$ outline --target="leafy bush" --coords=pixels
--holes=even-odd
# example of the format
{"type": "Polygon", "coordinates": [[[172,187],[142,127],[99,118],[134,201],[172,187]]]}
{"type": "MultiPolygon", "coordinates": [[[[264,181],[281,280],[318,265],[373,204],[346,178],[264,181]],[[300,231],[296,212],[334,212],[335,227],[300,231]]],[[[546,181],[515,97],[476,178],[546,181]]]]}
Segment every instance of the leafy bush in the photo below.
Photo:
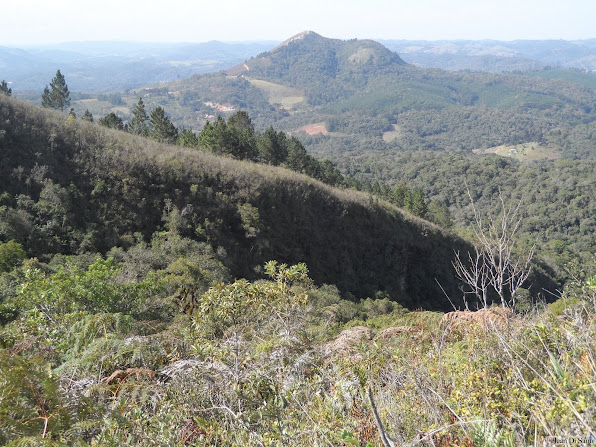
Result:
{"type": "Polygon", "coordinates": [[[18,294],[7,303],[23,312],[33,309],[39,310],[47,314],[49,318],[70,313],[75,311],[140,313],[144,310],[148,297],[159,291],[160,283],[150,278],[138,283],[118,283],[118,277],[122,269],[111,257],[104,260],[100,258],[86,270],[82,270],[76,267],[59,267],[56,273],[48,274],[38,269],[33,269],[25,271],[25,281],[18,294]]]}
{"type": "Polygon", "coordinates": [[[18,265],[25,259],[26,255],[22,245],[14,241],[5,242],[7,243],[0,242],[0,273],[7,272],[11,270],[18,265]]]}

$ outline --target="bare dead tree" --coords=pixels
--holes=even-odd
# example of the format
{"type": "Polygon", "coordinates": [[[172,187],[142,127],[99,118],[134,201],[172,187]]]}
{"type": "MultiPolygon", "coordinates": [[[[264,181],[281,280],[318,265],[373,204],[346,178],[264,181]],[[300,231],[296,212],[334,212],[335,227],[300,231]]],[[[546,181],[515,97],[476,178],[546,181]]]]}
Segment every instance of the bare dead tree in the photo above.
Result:
{"type": "Polygon", "coordinates": [[[467,263],[463,259],[458,251],[452,264],[459,279],[465,284],[466,288],[464,292],[475,296],[480,304],[486,308],[490,303],[489,295],[492,290],[497,294],[503,307],[515,307],[516,301],[516,293],[528,277],[531,269],[531,263],[534,253],[534,245],[525,253],[521,255],[516,252],[516,235],[522,222],[521,209],[522,199],[515,204],[507,204],[499,189],[499,214],[495,217],[488,217],[484,219],[477,209],[468,188],[468,192],[474,213],[475,220],[473,229],[476,242],[474,254],[468,252],[467,263]]]}
{"type": "MultiPolygon", "coordinates": [[[[456,258],[452,263],[458,277],[465,285],[461,288],[465,295],[472,295],[476,297],[476,301],[480,303],[486,309],[489,304],[488,290],[489,292],[489,276],[486,271],[487,266],[484,260],[482,251],[475,245],[474,255],[468,251],[468,264],[464,263],[461,259],[459,251],[456,252],[456,258]]],[[[468,311],[468,301],[464,296],[464,302],[468,311]]]]}

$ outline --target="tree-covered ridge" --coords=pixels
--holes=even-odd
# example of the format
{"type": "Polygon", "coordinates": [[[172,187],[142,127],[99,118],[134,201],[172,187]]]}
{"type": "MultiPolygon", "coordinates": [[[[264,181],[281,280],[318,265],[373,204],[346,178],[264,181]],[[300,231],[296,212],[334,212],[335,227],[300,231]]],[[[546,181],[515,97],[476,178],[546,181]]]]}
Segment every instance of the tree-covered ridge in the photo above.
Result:
{"type": "Polygon", "coordinates": [[[0,176],[1,201],[0,214],[0,233],[3,241],[13,240],[23,245],[27,254],[46,261],[56,254],[105,253],[113,247],[128,247],[135,240],[149,241],[154,232],[168,230],[185,238],[208,243],[233,276],[251,278],[257,275],[254,269],[270,258],[289,263],[307,262],[314,281],[332,283],[357,297],[372,296],[380,290],[406,305],[440,307],[447,305],[435,279],[454,296],[459,296],[450,265],[453,249],[466,244],[456,237],[365,194],[334,190],[302,175],[278,168],[223,158],[196,150],[162,145],[147,139],[120,132],[113,133],[82,120],[66,121],[63,115],[47,113],[9,98],[1,98],[2,126],[0,176]]]}

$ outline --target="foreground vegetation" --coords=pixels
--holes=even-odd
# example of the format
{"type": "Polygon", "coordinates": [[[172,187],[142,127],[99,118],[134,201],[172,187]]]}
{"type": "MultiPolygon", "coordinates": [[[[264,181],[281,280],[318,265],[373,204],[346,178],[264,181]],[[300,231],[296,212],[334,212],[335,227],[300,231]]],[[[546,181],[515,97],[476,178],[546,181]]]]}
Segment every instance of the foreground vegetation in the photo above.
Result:
{"type": "Polygon", "coordinates": [[[174,258],[190,248],[180,240],[167,238],[128,254],[117,251],[108,259],[64,258],[50,271],[30,260],[0,277],[15,286],[16,294],[4,303],[3,310],[14,312],[13,320],[0,328],[0,441],[8,445],[261,445],[316,446],[381,445],[381,437],[395,439],[395,445],[484,446],[511,446],[537,443],[546,436],[589,437],[596,422],[596,390],[592,381],[596,371],[595,276],[586,276],[569,285],[560,301],[519,314],[498,325],[441,325],[441,314],[422,311],[410,312],[388,299],[364,300],[359,303],[342,300],[335,286],[314,287],[303,264],[288,266],[269,261],[264,267],[268,281],[229,281],[220,265],[203,255],[193,262],[179,258],[166,268],[143,276],[141,259],[174,258]],[[373,404],[384,427],[376,426],[373,404]],[[209,289],[204,286],[211,279],[217,280],[209,289]]]}

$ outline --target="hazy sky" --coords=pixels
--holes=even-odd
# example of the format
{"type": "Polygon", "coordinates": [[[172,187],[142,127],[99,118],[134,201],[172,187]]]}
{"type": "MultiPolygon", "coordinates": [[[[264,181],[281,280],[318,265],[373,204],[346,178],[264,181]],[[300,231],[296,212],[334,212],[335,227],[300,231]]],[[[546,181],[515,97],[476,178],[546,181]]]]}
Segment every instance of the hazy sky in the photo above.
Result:
{"type": "Polygon", "coordinates": [[[94,0],[16,0],[4,2],[0,7],[2,22],[0,29],[0,45],[8,46],[90,40],[126,40],[176,42],[203,42],[211,40],[231,41],[254,40],[282,40],[304,30],[313,30],[326,37],[343,38],[414,39],[434,40],[445,39],[583,39],[596,37],[596,0],[334,0],[252,0],[94,0]]]}

